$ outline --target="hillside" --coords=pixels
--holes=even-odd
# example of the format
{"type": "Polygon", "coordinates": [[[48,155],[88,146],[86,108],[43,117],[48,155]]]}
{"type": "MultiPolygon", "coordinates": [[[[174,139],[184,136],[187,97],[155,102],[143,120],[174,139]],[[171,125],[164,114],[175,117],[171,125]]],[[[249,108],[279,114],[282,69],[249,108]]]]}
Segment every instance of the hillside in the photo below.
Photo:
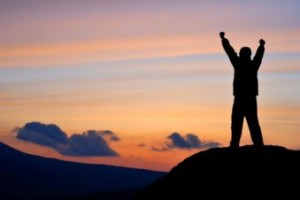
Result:
{"type": "Polygon", "coordinates": [[[0,175],[1,179],[0,184],[0,199],[52,199],[84,199],[91,198],[95,196],[105,199],[104,197],[113,196],[119,196],[122,194],[124,200],[128,196],[132,196],[135,191],[155,181],[166,173],[147,170],[121,167],[110,166],[104,165],[86,164],[57,160],[26,154],[16,150],[0,142],[0,175]]]}
{"type": "Polygon", "coordinates": [[[180,197],[184,199],[225,199],[229,198],[240,199],[248,199],[273,198],[290,199],[299,196],[300,160],[300,151],[294,151],[278,146],[266,146],[262,148],[256,148],[252,146],[244,146],[237,149],[223,148],[217,148],[197,153],[181,162],[166,175],[146,189],[140,194],[138,199],[158,199],[162,197],[175,198],[180,197]]]}

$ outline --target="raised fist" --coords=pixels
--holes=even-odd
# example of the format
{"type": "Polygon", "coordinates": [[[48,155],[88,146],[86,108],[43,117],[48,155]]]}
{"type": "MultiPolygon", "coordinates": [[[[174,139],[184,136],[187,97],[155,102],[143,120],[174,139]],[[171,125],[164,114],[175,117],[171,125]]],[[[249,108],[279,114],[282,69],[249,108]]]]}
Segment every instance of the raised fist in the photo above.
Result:
{"type": "Polygon", "coordinates": [[[259,40],[260,45],[265,45],[265,41],[262,39],[259,40]]]}
{"type": "Polygon", "coordinates": [[[222,40],[225,36],[225,32],[220,32],[219,34],[222,40]]]}

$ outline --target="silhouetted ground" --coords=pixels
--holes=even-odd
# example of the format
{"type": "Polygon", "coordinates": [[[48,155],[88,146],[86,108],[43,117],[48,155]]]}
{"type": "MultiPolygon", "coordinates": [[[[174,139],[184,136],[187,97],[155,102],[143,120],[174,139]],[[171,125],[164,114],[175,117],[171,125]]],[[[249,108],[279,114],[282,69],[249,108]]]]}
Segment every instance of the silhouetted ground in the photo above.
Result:
{"type": "Polygon", "coordinates": [[[0,200],[60,200],[78,199],[82,200],[97,199],[121,199],[132,199],[137,190],[150,184],[165,174],[165,172],[159,172],[148,170],[102,165],[77,163],[41,157],[23,153],[12,148],[0,142],[0,200]]]}
{"type": "Polygon", "coordinates": [[[100,165],[90,165],[45,158],[22,153],[0,142],[0,199],[36,200],[40,199],[49,200],[71,199],[75,200],[142,199],[176,199],[180,198],[185,199],[259,199],[263,198],[298,199],[300,191],[299,187],[300,173],[300,151],[294,151],[278,146],[266,146],[262,148],[256,148],[252,146],[245,146],[234,150],[229,148],[217,148],[197,153],[181,162],[167,174],[161,172],[100,165]],[[142,190],[139,189],[151,183],[151,185],[142,190]]]}
{"type": "Polygon", "coordinates": [[[262,148],[256,148],[253,146],[245,146],[234,150],[229,148],[217,148],[198,153],[186,159],[175,167],[166,175],[146,189],[141,192],[136,199],[161,199],[162,197],[170,199],[174,198],[191,199],[262,199],[260,198],[299,199],[300,189],[299,185],[300,177],[300,151],[294,151],[278,146],[266,146],[262,148]]]}

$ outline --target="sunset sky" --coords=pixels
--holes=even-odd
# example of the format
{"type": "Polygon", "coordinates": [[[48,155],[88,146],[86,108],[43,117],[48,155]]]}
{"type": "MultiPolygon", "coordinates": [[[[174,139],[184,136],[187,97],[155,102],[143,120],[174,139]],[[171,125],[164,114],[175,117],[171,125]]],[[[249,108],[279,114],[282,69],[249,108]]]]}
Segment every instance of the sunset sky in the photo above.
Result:
{"type": "MultiPolygon", "coordinates": [[[[223,30],[237,52],[243,46],[249,46],[255,51],[262,37],[266,42],[266,51],[259,73],[259,95],[258,99],[259,117],[265,144],[280,145],[292,149],[300,149],[300,0],[267,0],[263,1],[253,0],[206,1],[194,0],[29,0],[0,0],[0,141],[26,152],[60,159],[92,163],[100,163],[168,171],[183,159],[197,152],[208,148],[228,146],[230,138],[230,118],[233,99],[232,90],[233,70],[228,58],[222,49],[219,32],[223,30]],[[46,129],[48,124],[56,124],[67,136],[67,146],[61,148],[61,144],[43,143],[38,135],[43,133],[32,133],[24,127],[29,121],[46,129]],[[83,144],[103,145],[111,151],[116,152],[117,156],[108,155],[104,156],[78,155],[71,149],[74,133],[86,142],[83,144]],[[20,137],[21,133],[26,135],[26,139],[20,137]],[[95,142],[89,140],[95,137],[95,142]],[[28,138],[28,131],[32,137],[28,138]]],[[[241,145],[252,144],[247,124],[244,123],[241,145]]]]}

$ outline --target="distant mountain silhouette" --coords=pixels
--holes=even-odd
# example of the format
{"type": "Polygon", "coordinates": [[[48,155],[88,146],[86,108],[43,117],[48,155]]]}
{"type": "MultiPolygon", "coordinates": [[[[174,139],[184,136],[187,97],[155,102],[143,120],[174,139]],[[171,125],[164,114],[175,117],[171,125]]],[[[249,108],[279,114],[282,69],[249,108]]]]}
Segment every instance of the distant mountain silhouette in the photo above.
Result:
{"type": "Polygon", "coordinates": [[[299,196],[300,166],[300,151],[289,150],[283,147],[277,146],[266,146],[259,148],[252,146],[244,146],[236,149],[224,148],[217,148],[198,153],[186,159],[175,167],[167,174],[140,193],[137,199],[159,199],[166,196],[169,199],[181,197],[183,199],[262,199],[260,198],[293,199],[299,196]]]}
{"type": "Polygon", "coordinates": [[[96,197],[99,199],[119,199],[120,195],[124,199],[128,199],[134,195],[137,190],[150,184],[166,173],[147,170],[112,166],[105,165],[87,164],[63,161],[55,159],[45,158],[24,153],[14,149],[0,142],[0,199],[6,200],[13,199],[31,200],[36,199],[86,199],[92,199],[96,197]]]}

